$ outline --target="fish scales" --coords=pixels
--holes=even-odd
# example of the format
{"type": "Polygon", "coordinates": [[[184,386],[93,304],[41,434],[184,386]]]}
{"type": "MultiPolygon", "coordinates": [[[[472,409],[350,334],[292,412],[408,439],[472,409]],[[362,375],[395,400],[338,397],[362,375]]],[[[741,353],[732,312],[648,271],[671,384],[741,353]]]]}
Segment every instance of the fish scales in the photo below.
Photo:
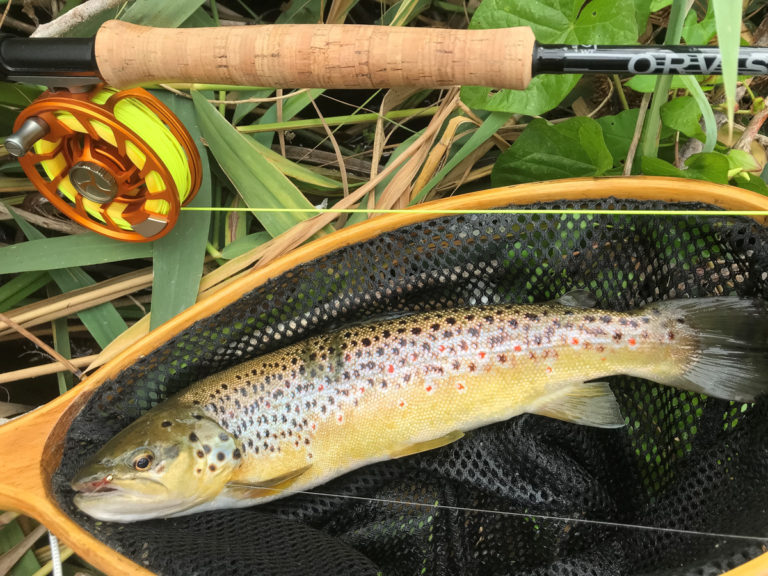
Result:
{"type": "Polygon", "coordinates": [[[764,301],[724,297],[659,302],[629,313],[566,306],[562,303],[539,305],[501,305],[443,310],[352,326],[304,340],[207,377],[141,416],[101,448],[72,481],[77,506],[97,519],[124,522],[250,505],[314,487],[366,464],[435,448],[458,439],[463,432],[527,412],[592,426],[619,427],[626,422],[609,386],[595,380],[617,374],[642,377],[659,383],[734,401],[750,401],[767,391],[763,375],[768,369],[768,307],[764,301]]]}
{"type": "Polygon", "coordinates": [[[515,416],[545,404],[548,395],[560,393],[562,385],[619,373],[639,373],[652,358],[658,362],[660,354],[670,356],[664,345],[681,336],[676,322],[650,314],[602,313],[561,306],[550,307],[510,305],[434,312],[342,329],[330,335],[317,336],[242,364],[201,381],[180,396],[179,401],[198,403],[208,415],[236,437],[244,460],[240,477],[254,478],[254,470],[277,453],[293,453],[312,466],[300,482],[315,484],[344,470],[388,458],[414,444],[515,416]]]}

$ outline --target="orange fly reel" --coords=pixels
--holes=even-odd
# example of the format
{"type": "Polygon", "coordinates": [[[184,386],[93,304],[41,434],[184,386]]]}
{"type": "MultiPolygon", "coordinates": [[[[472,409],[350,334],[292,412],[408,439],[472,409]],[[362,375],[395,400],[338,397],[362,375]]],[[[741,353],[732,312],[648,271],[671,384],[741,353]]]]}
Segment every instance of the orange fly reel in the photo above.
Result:
{"type": "Polygon", "coordinates": [[[15,134],[34,132],[29,149],[21,152],[19,162],[30,180],[57,209],[80,224],[101,234],[125,241],[144,242],[158,239],[168,233],[178,220],[180,207],[191,200],[199,187],[202,174],[199,156],[191,136],[169,109],[147,91],[140,88],[118,91],[100,85],[90,91],[78,94],[63,90],[45,92],[20,114],[14,126],[15,134]]]}

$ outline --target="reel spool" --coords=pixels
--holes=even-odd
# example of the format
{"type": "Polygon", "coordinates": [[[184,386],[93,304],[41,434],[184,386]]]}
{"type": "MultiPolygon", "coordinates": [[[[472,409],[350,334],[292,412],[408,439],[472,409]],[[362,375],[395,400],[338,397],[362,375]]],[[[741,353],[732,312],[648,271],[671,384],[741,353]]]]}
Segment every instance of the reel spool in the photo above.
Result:
{"type": "Polygon", "coordinates": [[[45,92],[21,113],[16,121],[13,135],[6,140],[6,148],[16,156],[28,177],[56,208],[78,223],[101,234],[121,240],[139,242],[156,240],[169,232],[178,220],[180,208],[193,198],[199,187],[202,175],[200,160],[193,140],[181,122],[156,98],[141,88],[119,91],[99,85],[90,91],[78,94],[67,91],[45,92]]]}

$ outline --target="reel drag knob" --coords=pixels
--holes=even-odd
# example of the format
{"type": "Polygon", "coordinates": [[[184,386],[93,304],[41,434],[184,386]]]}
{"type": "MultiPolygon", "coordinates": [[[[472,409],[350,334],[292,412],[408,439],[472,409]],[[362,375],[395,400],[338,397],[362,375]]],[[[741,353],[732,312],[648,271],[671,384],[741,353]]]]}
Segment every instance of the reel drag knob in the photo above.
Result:
{"type": "Polygon", "coordinates": [[[55,207],[80,224],[101,234],[122,240],[141,242],[158,239],[170,231],[178,219],[181,207],[192,199],[201,182],[200,160],[193,141],[181,122],[154,96],[139,88],[119,92],[113,89],[99,86],[86,93],[45,92],[17,117],[14,134],[6,140],[6,148],[16,156],[28,177],[55,207]]]}

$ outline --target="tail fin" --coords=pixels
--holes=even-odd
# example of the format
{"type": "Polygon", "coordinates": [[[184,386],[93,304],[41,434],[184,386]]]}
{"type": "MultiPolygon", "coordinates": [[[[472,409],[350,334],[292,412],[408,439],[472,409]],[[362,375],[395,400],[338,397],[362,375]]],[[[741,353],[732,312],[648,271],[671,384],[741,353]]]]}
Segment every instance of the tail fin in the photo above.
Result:
{"type": "Polygon", "coordinates": [[[668,384],[723,399],[737,401],[752,401],[758,396],[768,393],[768,305],[762,300],[741,299],[734,297],[714,297],[697,299],[668,301],[652,305],[666,314],[670,314],[680,323],[688,326],[697,343],[696,349],[679,377],[668,384]]]}

